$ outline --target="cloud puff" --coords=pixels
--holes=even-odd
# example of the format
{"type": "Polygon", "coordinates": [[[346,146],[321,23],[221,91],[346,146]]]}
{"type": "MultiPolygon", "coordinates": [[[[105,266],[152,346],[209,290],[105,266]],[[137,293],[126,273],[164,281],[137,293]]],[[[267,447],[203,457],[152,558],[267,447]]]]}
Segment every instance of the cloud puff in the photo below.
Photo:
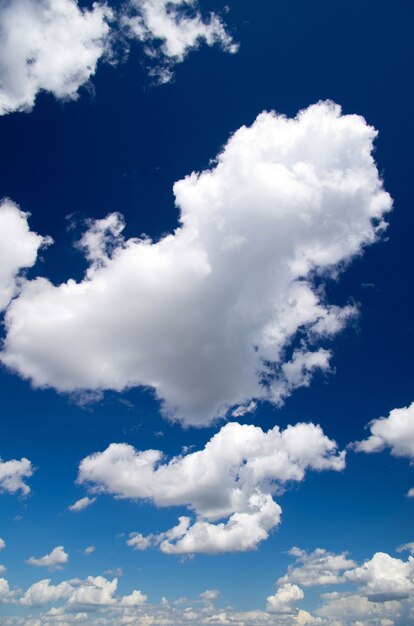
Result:
{"type": "Polygon", "coordinates": [[[29,487],[23,480],[31,477],[34,471],[31,463],[27,458],[23,458],[19,460],[2,461],[0,458],[0,492],[5,491],[9,493],[14,493],[20,490],[23,495],[27,495],[30,491],[29,487]]]}
{"type": "Polygon", "coordinates": [[[374,242],[384,226],[382,216],[392,207],[389,195],[385,193],[370,151],[377,132],[357,115],[341,115],[340,107],[326,102],[309,107],[292,120],[274,113],[261,113],[251,127],[242,127],[233,135],[211,168],[175,183],[176,204],[181,208],[180,228],[158,241],[122,238],[123,220],[117,213],[93,222],[81,242],[90,264],[84,279],[55,286],[42,277],[25,283],[20,296],[11,303],[6,316],[7,333],[2,361],[38,387],[54,387],[61,391],[114,389],[120,391],[138,384],[153,388],[162,402],[165,415],[199,426],[225,414],[229,407],[260,399],[279,403],[297,387],[309,384],[312,371],[328,368],[330,352],[314,345],[339,331],[356,309],[326,304],[320,278],[334,273],[368,244],[374,242]],[[319,288],[312,280],[317,273],[319,288]]]}
{"type": "Polygon", "coordinates": [[[200,450],[164,461],[162,452],[155,450],[138,451],[128,444],[112,444],[104,451],[87,457],[81,461],[77,482],[88,484],[94,492],[106,492],[121,498],[150,500],[157,506],[186,506],[197,515],[194,523],[186,516],[180,517],[178,525],[167,532],[145,537],[140,533],[133,533],[127,542],[134,548],[142,550],[155,543],[166,553],[180,553],[241,551],[255,548],[279,522],[281,510],[271,495],[280,491],[291,481],[302,481],[307,470],[342,470],[345,464],[344,453],[338,453],[335,442],[327,438],[318,425],[300,423],[281,431],[277,426],[265,433],[260,427],[228,423],[200,450]],[[212,523],[227,518],[226,522],[212,523]]]}
{"type": "Polygon", "coordinates": [[[275,594],[267,598],[267,611],[271,613],[284,614],[291,614],[297,612],[296,604],[304,598],[304,594],[301,588],[294,584],[286,583],[277,589],[275,594]]]}
{"type": "Polygon", "coordinates": [[[51,242],[50,238],[45,238],[31,231],[28,224],[29,214],[22,212],[16,204],[7,198],[0,202],[0,311],[5,308],[16,294],[22,281],[21,270],[34,266],[39,249],[51,242]]]}
{"type": "Polygon", "coordinates": [[[80,8],[75,0],[7,0],[0,5],[0,115],[15,111],[28,111],[33,107],[38,91],[48,91],[61,99],[75,99],[80,86],[86,83],[95,72],[98,60],[104,53],[108,45],[109,23],[112,13],[106,5],[96,2],[90,10],[80,8]]]}
{"type": "Polygon", "coordinates": [[[65,581],[57,585],[51,584],[51,579],[43,579],[29,587],[20,600],[20,604],[27,606],[41,607],[51,602],[55,602],[64,599],[68,599],[72,592],[72,587],[69,583],[65,581]]]}
{"type": "Polygon", "coordinates": [[[410,406],[392,410],[388,416],[371,421],[369,425],[371,434],[367,439],[354,443],[353,446],[356,451],[370,453],[379,452],[386,448],[390,448],[391,453],[393,456],[409,458],[411,462],[414,462],[414,401],[410,406]]]}
{"type": "Polygon", "coordinates": [[[143,42],[145,54],[154,62],[151,72],[162,83],[168,82],[172,77],[171,69],[174,64],[183,61],[189,52],[199,47],[200,43],[204,42],[210,46],[218,44],[225,50],[232,53],[237,51],[237,47],[232,40],[219,16],[211,12],[208,18],[203,18],[198,8],[197,0],[129,0],[123,14],[120,19],[121,27],[126,31],[127,36],[143,42]]]}
{"type": "Polygon", "coordinates": [[[96,498],[83,497],[75,502],[75,503],[69,506],[68,509],[72,512],[79,512],[86,509],[87,508],[93,504],[96,500],[96,498]]]}
{"type": "Polygon", "coordinates": [[[367,561],[361,566],[348,571],[344,574],[346,579],[360,585],[360,592],[368,597],[368,599],[375,602],[382,602],[403,599],[414,593],[414,558],[410,556],[406,562],[392,557],[385,553],[379,552],[373,555],[371,560],[367,561]]]}
{"type": "Polygon", "coordinates": [[[68,563],[69,555],[65,551],[63,546],[56,546],[50,553],[43,556],[39,558],[31,557],[25,561],[29,564],[38,567],[48,567],[52,569],[61,569],[61,565],[68,563]]]}
{"type": "Polygon", "coordinates": [[[290,565],[287,574],[282,577],[278,580],[278,584],[285,584],[289,582],[296,583],[304,587],[308,587],[318,585],[324,585],[337,584],[346,581],[341,574],[346,570],[355,566],[355,562],[347,557],[346,553],[337,554],[331,553],[323,549],[319,548],[310,553],[295,547],[288,552],[297,559],[294,566],[290,565]]]}

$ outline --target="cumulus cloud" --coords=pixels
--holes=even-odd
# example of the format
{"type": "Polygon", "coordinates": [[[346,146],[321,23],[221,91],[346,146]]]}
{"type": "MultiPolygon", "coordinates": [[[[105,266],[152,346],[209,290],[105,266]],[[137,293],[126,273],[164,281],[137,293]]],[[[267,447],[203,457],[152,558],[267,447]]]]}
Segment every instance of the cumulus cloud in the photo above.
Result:
{"type": "Polygon", "coordinates": [[[202,41],[209,46],[217,44],[227,51],[232,53],[236,52],[238,47],[232,40],[219,16],[213,12],[207,17],[203,17],[198,8],[198,0],[129,0],[120,21],[121,25],[126,32],[128,37],[135,38],[144,44],[144,51],[153,62],[151,73],[162,83],[168,82],[172,77],[172,66],[177,63],[183,61],[189,52],[197,48],[202,41]]]}
{"type": "Polygon", "coordinates": [[[345,572],[346,579],[360,585],[360,591],[370,600],[376,602],[382,602],[403,599],[414,593],[414,558],[410,556],[406,562],[392,557],[386,553],[378,552],[368,561],[361,566],[345,572]]]}
{"type": "Polygon", "coordinates": [[[386,448],[389,448],[393,456],[409,458],[411,463],[414,463],[414,402],[409,406],[392,410],[387,417],[376,419],[370,422],[369,426],[371,434],[367,439],[354,443],[353,446],[356,451],[370,453],[379,452],[386,448]]]}
{"type": "Polygon", "coordinates": [[[30,494],[30,487],[23,480],[31,477],[34,471],[31,462],[25,458],[18,460],[2,461],[0,457],[0,492],[15,493],[19,491],[24,495],[30,494]]]}
{"type": "Polygon", "coordinates": [[[266,432],[259,427],[232,422],[225,425],[202,449],[166,461],[159,450],[138,451],[128,444],[112,444],[104,451],[84,458],[79,465],[78,483],[89,485],[93,492],[106,492],[121,498],[149,500],[158,506],[186,506],[197,515],[194,524],[188,516],[180,516],[178,525],[164,533],[146,536],[138,532],[131,534],[128,543],[133,548],[143,550],[154,544],[159,544],[161,550],[167,553],[181,553],[243,551],[255,548],[280,521],[281,508],[272,498],[273,493],[280,493],[290,481],[302,481],[307,470],[342,470],[345,465],[344,453],[338,453],[335,442],[326,437],[320,427],[312,424],[298,423],[281,431],[277,426],[266,432]],[[226,518],[225,522],[213,523],[226,518]]]}
{"type": "Polygon", "coordinates": [[[116,604],[117,601],[114,595],[117,589],[117,579],[115,578],[111,581],[101,576],[94,577],[89,575],[86,580],[81,582],[73,591],[70,596],[68,602],[69,606],[93,607],[100,606],[108,606],[116,604]]]}
{"type": "Polygon", "coordinates": [[[12,298],[17,294],[19,286],[23,282],[22,270],[32,267],[35,263],[40,249],[52,241],[48,238],[44,238],[30,230],[28,222],[29,213],[22,212],[15,203],[8,199],[3,199],[0,203],[0,311],[6,308],[12,298]]]}
{"type": "Polygon", "coordinates": [[[61,569],[61,566],[68,562],[69,556],[65,551],[63,546],[56,546],[50,553],[38,558],[32,557],[26,560],[28,564],[39,567],[48,567],[52,569],[61,569]]]}
{"type": "Polygon", "coordinates": [[[95,2],[90,10],[80,8],[75,0],[5,0],[0,7],[0,115],[15,111],[28,111],[32,109],[37,95],[40,91],[48,91],[60,99],[76,99],[80,86],[85,84],[95,72],[98,61],[107,49],[109,33],[109,21],[112,15],[111,10],[103,3],[95,2]]]}
{"type": "Polygon", "coordinates": [[[302,111],[293,120],[272,112],[261,113],[251,127],[242,127],[232,136],[210,169],[190,175],[174,185],[175,201],[181,212],[179,228],[158,241],[122,238],[123,220],[117,213],[92,223],[81,243],[90,264],[84,279],[55,286],[45,278],[25,282],[19,297],[12,302],[6,316],[7,334],[1,361],[38,387],[53,387],[61,391],[124,389],[140,385],[154,389],[168,417],[201,426],[226,413],[229,408],[262,399],[280,404],[295,388],[309,384],[312,372],[328,369],[330,352],[319,343],[338,332],[355,312],[354,306],[339,307],[326,303],[321,284],[323,276],[337,275],[341,267],[376,239],[384,227],[383,216],[391,207],[391,199],[383,189],[371,152],[376,131],[357,115],[341,115],[340,107],[323,101],[302,111]]]}
{"type": "Polygon", "coordinates": [[[295,547],[288,552],[297,559],[295,565],[290,565],[287,574],[282,577],[278,580],[278,584],[285,584],[289,582],[298,584],[304,587],[309,587],[317,585],[324,585],[337,584],[345,581],[342,574],[346,570],[350,569],[356,565],[354,561],[348,558],[347,553],[334,554],[329,552],[324,549],[318,548],[310,553],[295,547]]]}
{"type": "Polygon", "coordinates": [[[291,614],[297,612],[296,604],[304,598],[304,594],[301,588],[294,584],[287,583],[279,587],[274,595],[267,597],[267,611],[271,613],[284,614],[291,614]]]}
{"type": "Polygon", "coordinates": [[[6,547],[6,543],[5,543],[4,539],[0,538],[0,550],[2,550],[6,547]]]}
{"type": "Polygon", "coordinates": [[[73,512],[79,512],[87,508],[93,504],[96,500],[96,498],[83,497],[75,502],[75,503],[69,506],[68,509],[73,512]]]}
{"type": "Polygon", "coordinates": [[[66,599],[71,595],[73,588],[69,583],[65,581],[57,585],[51,584],[51,579],[45,579],[36,583],[29,587],[20,600],[21,604],[26,606],[41,607],[51,602],[55,602],[59,600],[66,599]]]}

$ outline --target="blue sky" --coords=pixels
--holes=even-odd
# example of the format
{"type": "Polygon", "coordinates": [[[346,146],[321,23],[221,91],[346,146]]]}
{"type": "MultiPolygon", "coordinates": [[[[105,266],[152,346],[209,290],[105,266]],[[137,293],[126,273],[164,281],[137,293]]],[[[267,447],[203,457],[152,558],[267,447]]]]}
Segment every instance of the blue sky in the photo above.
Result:
{"type": "Polygon", "coordinates": [[[407,626],[414,621],[414,472],[414,408],[412,392],[412,186],[411,182],[413,7],[407,0],[252,2],[133,0],[90,3],[71,0],[9,0],[0,7],[0,313],[2,317],[0,459],[0,625],[218,624],[296,626],[407,626]]]}

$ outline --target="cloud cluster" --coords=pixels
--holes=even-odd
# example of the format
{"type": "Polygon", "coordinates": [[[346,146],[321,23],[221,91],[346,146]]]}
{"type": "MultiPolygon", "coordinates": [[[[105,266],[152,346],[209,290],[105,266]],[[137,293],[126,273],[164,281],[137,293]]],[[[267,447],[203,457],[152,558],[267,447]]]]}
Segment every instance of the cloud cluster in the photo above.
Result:
{"type": "Polygon", "coordinates": [[[342,470],[345,465],[344,453],[337,453],[336,443],[324,435],[320,427],[311,424],[299,423],[284,430],[275,427],[267,432],[258,427],[228,422],[201,450],[185,454],[167,461],[159,450],[138,451],[128,444],[112,444],[104,451],[84,458],[79,467],[78,483],[87,484],[95,493],[106,492],[121,498],[152,501],[158,507],[186,505],[197,516],[194,523],[186,516],[180,517],[178,525],[166,532],[144,537],[141,533],[132,533],[128,542],[134,549],[143,550],[156,543],[165,553],[213,553],[254,549],[280,521],[281,508],[272,498],[273,493],[281,493],[288,482],[302,481],[307,470],[342,470]]]}
{"type": "Polygon", "coordinates": [[[171,67],[176,63],[183,61],[189,52],[195,49],[204,41],[209,47],[217,43],[225,50],[232,53],[237,52],[237,47],[232,40],[219,16],[212,12],[208,18],[204,18],[198,9],[196,0],[129,0],[120,21],[121,25],[126,31],[128,37],[136,39],[144,44],[144,50],[149,58],[156,61],[150,72],[162,83],[168,82],[172,76],[171,67]]]}
{"type": "Polygon", "coordinates": [[[20,490],[23,495],[27,495],[30,491],[30,487],[23,481],[26,479],[31,477],[34,470],[31,463],[28,459],[24,458],[17,460],[2,461],[0,457],[0,492],[16,493],[20,490]]]}
{"type": "Polygon", "coordinates": [[[103,3],[95,3],[90,10],[80,8],[75,0],[5,0],[0,7],[0,115],[15,111],[27,111],[33,108],[38,91],[48,91],[54,94],[57,98],[72,99],[76,98],[80,86],[86,83],[95,72],[98,60],[106,50],[109,31],[109,21],[113,12],[103,3]]]}
{"type": "Polygon", "coordinates": [[[251,127],[241,127],[230,139],[211,168],[177,182],[173,190],[181,213],[179,229],[157,241],[122,238],[123,220],[118,213],[93,222],[81,242],[90,265],[83,280],[54,285],[44,277],[26,282],[6,313],[7,334],[1,361],[38,387],[54,387],[61,391],[123,389],[139,385],[154,389],[167,416],[195,425],[207,424],[236,405],[249,406],[250,400],[265,399],[279,404],[295,388],[309,384],[312,371],[328,369],[330,352],[317,344],[338,332],[356,311],[352,306],[339,307],[326,304],[320,283],[324,274],[337,274],[341,266],[377,238],[384,227],[383,214],[391,208],[391,199],[383,189],[371,152],[376,131],[359,116],[342,114],[339,107],[327,101],[309,107],[292,120],[275,113],[261,113],[251,127]],[[319,276],[317,289],[313,277],[319,276]]]}
{"type": "MultiPolygon", "coordinates": [[[[305,600],[305,595],[301,587],[289,581],[280,583],[275,593],[267,598],[266,610],[260,609],[237,611],[230,607],[218,608],[215,603],[220,601],[220,593],[217,589],[204,591],[196,599],[181,598],[171,601],[164,597],[159,604],[149,604],[147,596],[137,589],[126,595],[117,595],[118,579],[110,580],[102,576],[89,576],[85,579],[73,579],[53,584],[49,578],[33,584],[24,592],[12,589],[4,578],[0,580],[0,602],[7,604],[19,604],[28,610],[41,608],[51,604],[59,605],[32,617],[27,614],[22,618],[10,618],[6,623],[10,626],[50,626],[61,623],[65,624],[78,623],[90,626],[109,626],[116,624],[142,626],[176,624],[239,626],[404,626],[411,623],[414,610],[413,558],[409,557],[407,561],[393,558],[388,554],[379,552],[358,566],[348,559],[351,566],[338,577],[336,584],[350,583],[356,588],[351,591],[334,591],[320,595],[320,605],[311,613],[297,606],[305,600]]],[[[320,548],[309,554],[294,547],[290,553],[309,570],[312,563],[318,568],[318,560],[325,559],[324,571],[333,572],[343,571],[343,567],[337,565],[339,560],[347,560],[343,554],[336,555],[320,548]]],[[[318,573],[302,578],[307,586],[326,584],[318,573]]],[[[328,584],[335,584],[331,575],[328,584]]],[[[287,576],[293,573],[291,568],[287,576]]]]}
{"type": "Polygon", "coordinates": [[[15,203],[8,199],[0,201],[0,311],[6,308],[10,301],[17,293],[22,280],[22,270],[32,267],[36,261],[39,250],[51,242],[50,238],[44,238],[30,230],[28,222],[29,213],[22,212],[15,203]]]}

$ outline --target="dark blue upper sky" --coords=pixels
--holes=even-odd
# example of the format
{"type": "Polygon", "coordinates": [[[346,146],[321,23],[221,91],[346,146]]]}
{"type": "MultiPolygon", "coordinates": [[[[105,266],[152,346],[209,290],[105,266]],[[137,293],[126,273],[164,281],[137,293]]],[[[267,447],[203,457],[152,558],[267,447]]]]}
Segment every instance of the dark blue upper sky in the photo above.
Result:
{"type": "MultiPolygon", "coordinates": [[[[237,54],[226,54],[217,46],[202,46],[174,68],[174,80],[160,87],[151,83],[140,44],[132,42],[128,57],[111,64],[100,63],[89,88],[81,87],[77,101],[59,101],[50,93],[40,93],[30,114],[17,112],[0,117],[0,197],[8,197],[30,214],[30,228],[55,240],[27,276],[45,276],[57,284],[72,278],[81,279],[86,267],[84,257],[73,245],[84,230],[86,218],[99,219],[116,210],[125,215],[125,237],[147,234],[155,241],[178,226],[179,215],[172,191],[173,183],[194,171],[204,170],[233,133],[244,124],[250,125],[262,110],[275,110],[290,117],[311,104],[327,98],[341,105],[344,114],[358,113],[379,131],[374,156],[385,187],[395,201],[386,233],[345,269],[338,279],[326,282],[327,301],[341,306],[356,303],[360,315],[327,345],[333,352],[331,372],[315,375],[309,387],[295,390],[281,408],[263,401],[254,416],[247,414],[239,421],[267,429],[303,421],[317,423],[343,449],[348,443],[367,437],[366,424],[412,402],[413,343],[412,234],[414,227],[412,170],[413,120],[413,38],[414,4],[409,0],[346,0],[232,1],[200,1],[201,11],[218,10],[240,48],[237,54]]],[[[122,393],[108,392],[98,401],[83,405],[51,389],[33,389],[30,383],[3,367],[0,372],[0,452],[2,460],[28,458],[37,469],[30,480],[31,494],[27,499],[8,494],[1,495],[0,534],[9,546],[2,557],[10,584],[25,589],[43,574],[23,562],[30,556],[47,554],[54,546],[63,545],[71,557],[63,572],[44,574],[56,581],[101,574],[110,568],[123,567],[124,576],[118,585],[123,594],[140,587],[155,603],[162,597],[194,596],[206,589],[220,588],[224,602],[242,610],[261,607],[292,559],[286,553],[294,544],[309,551],[319,547],[335,552],[349,551],[355,560],[370,559],[377,550],[394,554],[397,545],[412,541],[413,500],[403,496],[414,483],[408,458],[392,458],[388,451],[373,456],[349,452],[345,471],[313,473],[278,499],[283,509],[282,524],[256,551],[238,554],[202,555],[185,562],[156,550],[132,551],[118,535],[139,530],[143,535],[173,527],[179,515],[189,513],[184,507],[158,508],[151,504],[103,497],[80,515],[68,512],[68,506],[87,493],[75,483],[79,461],[93,452],[102,451],[112,442],[125,442],[141,450],[157,448],[169,455],[179,454],[185,445],[199,450],[219,430],[220,424],[200,429],[185,428],[162,419],[152,391],[135,388],[122,393]],[[93,544],[97,551],[86,559],[80,551],[93,544]]],[[[306,592],[307,608],[313,610],[319,602],[313,591],[306,592]]],[[[21,614],[21,607],[0,606],[0,615],[21,614]]]]}

